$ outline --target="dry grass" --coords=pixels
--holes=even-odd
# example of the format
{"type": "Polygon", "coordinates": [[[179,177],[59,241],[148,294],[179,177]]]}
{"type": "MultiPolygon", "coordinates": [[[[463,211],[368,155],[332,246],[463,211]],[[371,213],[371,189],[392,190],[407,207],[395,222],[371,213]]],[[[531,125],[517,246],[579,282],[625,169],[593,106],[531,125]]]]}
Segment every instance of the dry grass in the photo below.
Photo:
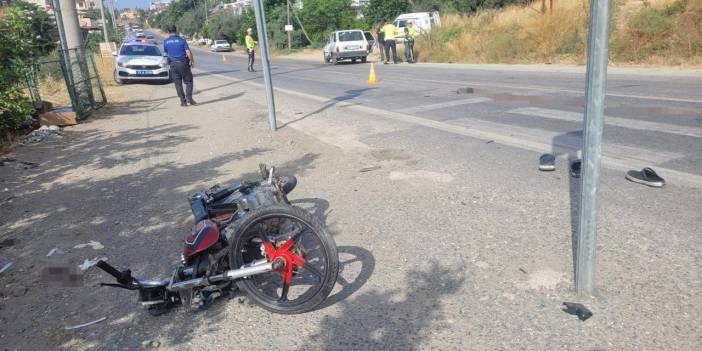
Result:
{"type": "Polygon", "coordinates": [[[115,61],[113,57],[102,57],[99,55],[95,55],[95,61],[97,69],[97,72],[100,76],[108,103],[116,103],[127,102],[128,100],[125,87],[116,84],[113,77],[115,61]]]}
{"type": "MultiPolygon", "coordinates": [[[[585,63],[589,5],[581,0],[554,0],[554,10],[541,14],[541,3],[537,1],[527,5],[511,6],[498,10],[485,10],[470,16],[460,15],[449,15],[442,17],[442,27],[420,38],[416,48],[418,59],[422,61],[440,62],[493,63],[585,63]]],[[[649,64],[698,65],[702,60],[700,39],[702,30],[702,0],[688,0],[687,7],[683,6],[684,11],[670,15],[661,21],[671,24],[665,30],[652,33],[644,29],[651,26],[650,21],[660,20],[661,13],[676,4],[676,0],[616,0],[613,12],[612,45],[612,56],[616,61],[631,64],[649,64]],[[633,27],[643,27],[643,31],[631,31],[633,27]]]]}

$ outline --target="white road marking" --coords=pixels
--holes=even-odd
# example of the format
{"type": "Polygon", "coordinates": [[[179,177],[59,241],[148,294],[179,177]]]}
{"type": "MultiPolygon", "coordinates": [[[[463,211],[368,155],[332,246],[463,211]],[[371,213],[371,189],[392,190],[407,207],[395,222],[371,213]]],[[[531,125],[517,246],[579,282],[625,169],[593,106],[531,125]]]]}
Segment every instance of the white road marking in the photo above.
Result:
{"type": "Polygon", "coordinates": [[[474,97],[466,99],[449,101],[439,103],[417,106],[409,108],[398,110],[398,112],[408,113],[410,114],[418,112],[433,110],[463,105],[470,104],[480,103],[484,102],[491,101],[491,99],[484,97],[474,97]]]}
{"type": "MultiPolygon", "coordinates": [[[[544,129],[523,127],[470,118],[463,118],[450,121],[465,127],[476,128],[497,133],[501,132],[508,132],[511,136],[525,139],[534,140],[551,145],[552,151],[558,154],[567,153],[581,149],[582,141],[582,137],[577,133],[569,134],[556,132],[544,129]]],[[[602,147],[602,154],[616,158],[629,158],[653,164],[659,164],[684,157],[685,155],[677,153],[661,151],[655,151],[634,146],[624,145],[608,142],[603,142],[602,147]]]]}
{"type": "MultiPolygon", "coordinates": [[[[353,110],[393,120],[455,134],[483,140],[493,140],[498,143],[516,148],[543,153],[553,152],[553,143],[547,143],[506,135],[504,128],[498,133],[459,126],[439,121],[404,114],[341,101],[335,107],[345,107],[349,110],[353,110]]],[[[686,185],[702,190],[702,176],[699,175],[662,167],[656,167],[657,171],[668,179],[670,183],[676,183],[682,185],[686,185]]],[[[625,172],[632,169],[641,169],[645,167],[650,167],[650,162],[640,160],[628,157],[622,157],[603,155],[601,160],[603,165],[609,168],[625,172]]],[[[323,103],[329,103],[329,98],[284,88],[274,88],[279,92],[323,103]]],[[[261,88],[263,84],[262,80],[254,81],[248,81],[220,74],[211,74],[222,79],[236,82],[253,87],[261,88]]],[[[194,69],[198,72],[203,70],[194,69]]]]}
{"type": "MultiPolygon", "coordinates": [[[[604,119],[605,124],[624,128],[648,131],[655,131],[694,137],[702,138],[702,128],[690,126],[684,126],[654,122],[629,119],[609,116],[605,116],[604,119]]],[[[525,108],[520,108],[507,111],[508,113],[525,115],[565,121],[579,122],[583,122],[583,114],[576,112],[530,107],[525,108]]]]}

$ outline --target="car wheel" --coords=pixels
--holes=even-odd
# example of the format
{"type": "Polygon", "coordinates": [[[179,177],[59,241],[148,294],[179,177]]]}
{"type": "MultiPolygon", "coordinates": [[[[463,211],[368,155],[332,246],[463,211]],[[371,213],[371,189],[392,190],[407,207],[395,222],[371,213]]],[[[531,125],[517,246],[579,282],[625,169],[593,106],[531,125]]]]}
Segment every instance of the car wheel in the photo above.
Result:
{"type": "Polygon", "coordinates": [[[353,58],[352,61],[352,63],[356,63],[357,59],[355,58],[353,58]]]}
{"type": "Polygon", "coordinates": [[[361,60],[362,63],[366,63],[367,61],[367,57],[362,57],[361,60]]]}
{"type": "Polygon", "coordinates": [[[121,85],[125,82],[123,80],[119,78],[117,72],[115,68],[113,76],[115,83],[119,85],[121,85]]]}
{"type": "Polygon", "coordinates": [[[336,65],[338,62],[338,58],[334,56],[332,56],[331,61],[332,65],[336,65]]]}

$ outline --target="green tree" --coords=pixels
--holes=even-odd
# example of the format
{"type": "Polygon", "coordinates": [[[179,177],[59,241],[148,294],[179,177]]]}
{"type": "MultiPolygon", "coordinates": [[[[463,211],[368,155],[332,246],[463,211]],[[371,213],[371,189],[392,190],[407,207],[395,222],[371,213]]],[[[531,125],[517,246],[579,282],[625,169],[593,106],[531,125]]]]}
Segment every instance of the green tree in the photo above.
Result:
{"type": "MultiPolygon", "coordinates": [[[[320,43],[324,41],[329,32],[342,29],[351,29],[360,27],[360,22],[356,19],[357,15],[356,11],[351,5],[351,1],[347,0],[305,0],[303,8],[299,15],[300,19],[303,23],[312,41],[316,43],[320,43]]],[[[387,2],[392,2],[397,0],[384,1],[387,2]]]]}
{"type": "Polygon", "coordinates": [[[379,23],[384,23],[392,21],[399,15],[410,11],[410,2],[407,0],[371,0],[368,6],[364,9],[363,14],[367,24],[373,26],[379,23]]]}
{"type": "Polygon", "coordinates": [[[4,16],[0,18],[0,65],[0,117],[0,137],[4,137],[17,130],[31,117],[32,107],[28,100],[23,93],[24,74],[36,56],[43,53],[51,48],[43,43],[44,37],[39,34],[48,29],[37,24],[43,17],[36,6],[32,7],[27,4],[18,4],[6,9],[4,16]]]}

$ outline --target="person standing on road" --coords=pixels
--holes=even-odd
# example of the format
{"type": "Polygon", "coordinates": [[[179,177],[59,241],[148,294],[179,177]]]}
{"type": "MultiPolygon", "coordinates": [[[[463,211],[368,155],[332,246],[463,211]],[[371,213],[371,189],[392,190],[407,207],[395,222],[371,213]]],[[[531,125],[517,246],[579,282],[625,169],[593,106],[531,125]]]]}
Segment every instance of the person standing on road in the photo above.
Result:
{"type": "Polygon", "coordinates": [[[255,46],[257,45],[257,41],[254,40],[252,36],[252,28],[248,28],[247,30],[247,34],[245,38],[245,43],[247,51],[248,57],[248,71],[251,72],[255,72],[254,68],[253,67],[255,56],[255,46]]]}
{"type": "Polygon", "coordinates": [[[415,63],[414,55],[414,51],[413,51],[415,40],[417,36],[417,31],[412,22],[409,22],[407,28],[406,26],[404,30],[405,34],[405,58],[408,63],[415,63]]]}
{"type": "Polygon", "coordinates": [[[196,104],[192,97],[193,87],[193,76],[191,70],[194,65],[194,61],[192,53],[185,39],[177,35],[177,28],[173,25],[168,25],[167,30],[170,36],[163,41],[164,50],[167,55],[171,73],[175,86],[177,94],[183,107],[196,104]],[[184,82],[186,87],[184,94],[183,87],[184,82]]]}
{"type": "Polygon", "coordinates": [[[392,52],[393,63],[397,64],[398,62],[396,50],[396,45],[395,38],[397,31],[397,29],[393,23],[389,22],[382,27],[381,31],[384,35],[385,57],[385,64],[389,63],[390,52],[392,52]]]}
{"type": "Polygon", "coordinates": [[[376,38],[377,46],[380,52],[380,61],[383,62],[385,61],[384,42],[384,33],[381,31],[382,27],[382,23],[379,23],[376,28],[376,38]]]}

